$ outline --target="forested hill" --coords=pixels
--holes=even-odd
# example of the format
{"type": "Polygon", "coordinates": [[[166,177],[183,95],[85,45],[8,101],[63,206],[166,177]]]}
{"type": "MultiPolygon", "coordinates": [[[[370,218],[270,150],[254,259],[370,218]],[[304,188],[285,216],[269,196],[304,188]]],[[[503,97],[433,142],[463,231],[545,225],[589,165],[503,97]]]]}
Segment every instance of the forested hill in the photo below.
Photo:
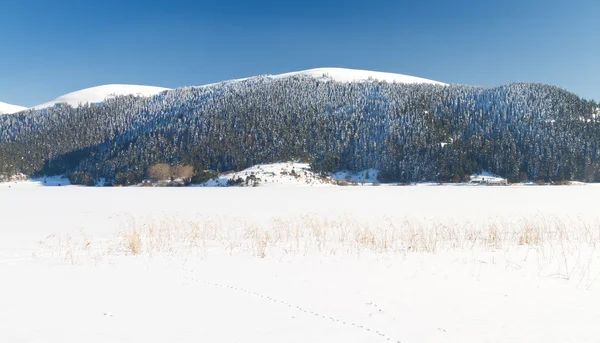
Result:
{"type": "Polygon", "coordinates": [[[357,82],[336,82],[329,79],[296,75],[284,78],[258,77],[200,87],[189,87],[166,91],[152,97],[122,96],[76,108],[63,104],[40,110],[0,116],[0,174],[49,175],[66,174],[78,171],[89,172],[95,177],[113,178],[118,173],[124,173],[134,179],[141,178],[152,164],[161,163],[193,165],[195,169],[238,170],[260,163],[294,160],[310,162],[315,169],[324,171],[378,169],[383,181],[459,180],[468,174],[485,169],[510,179],[600,181],[600,120],[596,104],[554,86],[521,83],[491,88],[429,84],[398,84],[375,81],[357,82]]]}

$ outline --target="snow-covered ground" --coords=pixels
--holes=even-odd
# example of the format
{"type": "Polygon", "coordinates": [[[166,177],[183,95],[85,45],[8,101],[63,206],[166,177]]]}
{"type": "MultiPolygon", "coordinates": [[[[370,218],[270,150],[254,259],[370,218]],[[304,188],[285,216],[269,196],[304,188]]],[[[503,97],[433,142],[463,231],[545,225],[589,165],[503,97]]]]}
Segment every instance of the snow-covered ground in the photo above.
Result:
{"type": "Polygon", "coordinates": [[[384,342],[596,342],[600,334],[600,255],[596,249],[600,240],[600,214],[597,203],[599,187],[330,187],[172,188],[32,187],[30,182],[0,188],[0,342],[384,342]]]}

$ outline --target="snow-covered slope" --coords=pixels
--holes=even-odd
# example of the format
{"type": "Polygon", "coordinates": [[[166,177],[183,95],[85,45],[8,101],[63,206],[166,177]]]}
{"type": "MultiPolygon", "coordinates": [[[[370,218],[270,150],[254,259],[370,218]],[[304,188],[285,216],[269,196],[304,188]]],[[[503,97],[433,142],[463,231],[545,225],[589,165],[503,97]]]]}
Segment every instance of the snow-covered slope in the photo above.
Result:
{"type": "Polygon", "coordinates": [[[370,79],[389,82],[404,83],[423,83],[443,85],[446,84],[440,82],[422,78],[400,74],[364,70],[360,70],[341,68],[318,68],[282,74],[272,76],[275,78],[281,78],[299,75],[303,75],[318,78],[326,78],[340,82],[355,82],[366,81],[370,79]]]}
{"type": "Polygon", "coordinates": [[[320,177],[312,171],[308,163],[286,162],[277,163],[257,165],[238,172],[223,173],[218,179],[211,180],[199,186],[214,187],[220,187],[227,186],[228,181],[240,179],[244,181],[241,185],[249,185],[272,186],[284,185],[288,186],[293,185],[303,186],[328,185],[332,185],[334,181],[330,178],[326,178],[320,177]],[[251,177],[255,177],[256,182],[251,182],[251,177]],[[249,184],[245,183],[248,178],[249,184]]]}
{"type": "Polygon", "coordinates": [[[243,180],[237,185],[244,186],[319,186],[326,185],[330,186],[338,184],[338,181],[347,181],[345,185],[352,184],[370,185],[377,182],[378,170],[372,169],[357,172],[341,171],[331,175],[320,175],[312,170],[308,163],[290,162],[277,162],[279,163],[263,164],[254,166],[238,172],[233,172],[221,174],[217,179],[212,180],[197,186],[214,187],[222,187],[227,186],[230,180],[243,180]]]}
{"type": "Polygon", "coordinates": [[[0,115],[5,114],[10,114],[19,112],[27,109],[28,108],[20,106],[8,104],[6,103],[0,102],[0,115]]]}
{"type": "Polygon", "coordinates": [[[112,96],[128,95],[147,96],[153,96],[163,91],[170,90],[167,88],[150,86],[134,85],[113,84],[89,88],[66,94],[46,103],[32,107],[37,110],[53,106],[58,103],[66,103],[72,106],[77,106],[81,104],[101,102],[112,96]]]}
{"type": "MultiPolygon", "coordinates": [[[[365,82],[371,79],[381,81],[411,84],[418,83],[423,83],[439,85],[447,85],[447,84],[433,80],[400,74],[373,71],[342,68],[317,68],[275,75],[264,75],[269,78],[277,79],[301,75],[322,79],[331,80],[339,82],[365,82]]],[[[251,79],[256,77],[249,77],[223,81],[222,82],[237,82],[251,79]]],[[[213,86],[220,83],[218,82],[199,86],[197,87],[204,87],[213,86]]]]}

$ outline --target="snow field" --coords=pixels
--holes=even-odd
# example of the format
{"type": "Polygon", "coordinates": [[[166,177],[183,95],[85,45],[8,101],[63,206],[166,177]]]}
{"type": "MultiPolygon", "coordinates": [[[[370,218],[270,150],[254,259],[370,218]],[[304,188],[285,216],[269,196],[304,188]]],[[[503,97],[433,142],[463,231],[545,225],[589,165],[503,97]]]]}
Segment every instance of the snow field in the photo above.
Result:
{"type": "Polygon", "coordinates": [[[598,325],[600,293],[599,215],[594,200],[598,187],[339,187],[171,188],[26,187],[0,188],[0,342],[92,342],[237,341],[278,342],[595,342],[600,334],[598,325]]]}

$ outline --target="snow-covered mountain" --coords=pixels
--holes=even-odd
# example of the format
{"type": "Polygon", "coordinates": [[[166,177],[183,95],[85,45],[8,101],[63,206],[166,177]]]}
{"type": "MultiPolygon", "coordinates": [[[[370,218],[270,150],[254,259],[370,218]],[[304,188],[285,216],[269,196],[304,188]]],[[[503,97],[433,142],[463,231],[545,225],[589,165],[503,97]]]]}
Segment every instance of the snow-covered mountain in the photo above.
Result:
{"type": "MultiPolygon", "coordinates": [[[[275,79],[302,75],[341,82],[363,82],[371,80],[375,80],[400,83],[424,83],[442,85],[446,85],[440,82],[422,78],[400,74],[362,70],[339,68],[317,68],[312,69],[275,75],[268,75],[266,76],[275,79]]],[[[32,107],[32,109],[38,110],[53,106],[58,103],[66,103],[75,107],[81,104],[103,102],[107,97],[125,95],[151,96],[170,89],[161,87],[137,85],[111,84],[84,89],[63,95],[51,101],[32,107]]],[[[4,106],[12,106],[0,103],[0,113],[13,113],[27,108],[15,106],[4,111],[4,106]]],[[[233,82],[245,80],[253,78],[253,77],[224,81],[225,82],[233,82]]],[[[198,86],[203,87],[215,85],[216,83],[198,86]]]]}
{"type": "Polygon", "coordinates": [[[6,103],[0,102],[0,115],[6,114],[10,114],[19,112],[27,109],[28,108],[20,106],[8,104],[6,103]]]}
{"type": "MultiPolygon", "coordinates": [[[[372,80],[384,81],[390,83],[404,83],[408,84],[421,83],[440,85],[448,85],[441,82],[418,77],[400,74],[373,71],[342,68],[317,68],[274,75],[269,74],[264,76],[275,79],[290,77],[300,75],[340,82],[364,82],[372,80]]],[[[250,77],[223,81],[222,82],[234,82],[248,80],[257,76],[250,77]]],[[[222,83],[218,82],[199,86],[197,87],[207,87],[222,83]]]]}
{"type": "Polygon", "coordinates": [[[288,73],[272,76],[275,78],[281,78],[299,75],[303,75],[318,78],[325,78],[340,82],[355,82],[366,81],[372,79],[381,81],[412,84],[413,83],[423,83],[445,85],[444,83],[427,79],[400,74],[364,70],[360,70],[341,68],[318,68],[288,73]]]}
{"type": "Polygon", "coordinates": [[[58,103],[66,103],[75,107],[81,104],[90,103],[96,103],[101,102],[112,96],[128,95],[147,96],[153,96],[163,91],[170,90],[167,88],[150,86],[115,84],[105,85],[85,89],[66,94],[46,103],[32,107],[32,108],[37,110],[53,106],[58,103]]]}

